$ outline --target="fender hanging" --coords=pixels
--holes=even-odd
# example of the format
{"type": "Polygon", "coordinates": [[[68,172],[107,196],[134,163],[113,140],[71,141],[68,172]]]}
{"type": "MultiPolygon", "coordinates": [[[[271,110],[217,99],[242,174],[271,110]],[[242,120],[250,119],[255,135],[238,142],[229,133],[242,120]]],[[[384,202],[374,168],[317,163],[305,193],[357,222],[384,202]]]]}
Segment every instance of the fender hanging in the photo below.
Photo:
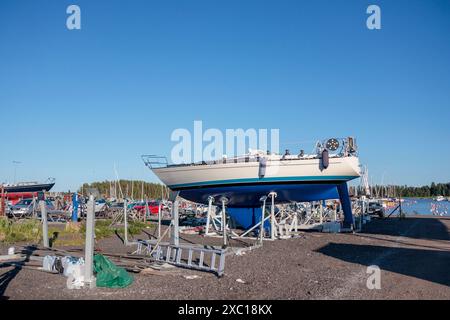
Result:
{"type": "Polygon", "coordinates": [[[265,176],[267,161],[267,159],[263,157],[259,159],[259,174],[258,172],[259,178],[263,178],[265,176]]]}
{"type": "Polygon", "coordinates": [[[321,159],[322,163],[322,167],[325,169],[327,169],[329,165],[329,153],[327,149],[325,149],[322,151],[322,155],[321,159]]]}

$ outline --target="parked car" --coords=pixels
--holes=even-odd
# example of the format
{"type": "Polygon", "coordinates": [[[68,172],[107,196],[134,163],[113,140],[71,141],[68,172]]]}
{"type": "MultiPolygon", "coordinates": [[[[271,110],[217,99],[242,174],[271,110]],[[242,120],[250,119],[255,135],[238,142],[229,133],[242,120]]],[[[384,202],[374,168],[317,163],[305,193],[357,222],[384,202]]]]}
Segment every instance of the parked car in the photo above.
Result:
{"type": "Polygon", "coordinates": [[[8,217],[12,216],[11,215],[12,205],[10,204],[6,204],[6,210],[5,212],[8,217]]]}
{"type": "Polygon", "coordinates": [[[124,208],[124,203],[122,202],[111,202],[110,207],[111,208],[113,209],[124,208]]]}
{"type": "Polygon", "coordinates": [[[32,199],[23,199],[11,207],[9,213],[9,217],[24,217],[32,215],[33,206],[34,200],[32,199]]]}
{"type": "MultiPolygon", "coordinates": [[[[29,217],[33,215],[33,207],[36,212],[40,211],[39,203],[35,201],[36,200],[30,198],[31,199],[23,199],[21,200],[13,206],[12,207],[9,213],[9,217],[29,217]]],[[[49,213],[53,211],[55,211],[55,207],[51,201],[47,199],[48,200],[45,200],[47,212],[49,213]]]]}
{"type": "Polygon", "coordinates": [[[103,212],[107,207],[107,205],[106,200],[102,199],[98,199],[100,200],[95,201],[95,213],[103,212]]]}
{"type": "Polygon", "coordinates": [[[368,209],[368,213],[371,215],[377,215],[381,218],[383,218],[385,215],[385,210],[383,206],[380,203],[376,202],[369,202],[368,209]]]}
{"type": "MultiPolygon", "coordinates": [[[[150,213],[154,215],[158,214],[159,210],[159,202],[155,201],[148,201],[147,204],[149,208],[150,213]]],[[[133,209],[139,211],[139,212],[143,212],[146,210],[146,206],[145,202],[141,203],[140,203],[134,206],[133,209]]]]}

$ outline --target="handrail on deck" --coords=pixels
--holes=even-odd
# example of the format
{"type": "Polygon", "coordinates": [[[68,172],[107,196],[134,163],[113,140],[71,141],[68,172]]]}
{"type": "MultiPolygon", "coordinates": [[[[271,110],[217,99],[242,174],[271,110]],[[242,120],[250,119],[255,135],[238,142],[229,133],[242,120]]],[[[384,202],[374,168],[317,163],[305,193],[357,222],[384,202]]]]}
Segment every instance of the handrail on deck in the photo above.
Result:
{"type": "Polygon", "coordinates": [[[163,168],[168,166],[168,162],[166,157],[165,156],[149,155],[142,155],[141,157],[145,165],[151,169],[158,168],[163,168]]]}
{"type": "MultiPolygon", "coordinates": [[[[191,166],[222,164],[230,163],[253,162],[259,162],[261,158],[267,158],[268,161],[272,161],[271,156],[274,154],[267,153],[267,156],[261,153],[249,154],[234,157],[204,161],[182,164],[169,164],[165,156],[149,155],[141,155],[145,165],[151,169],[164,168],[168,167],[191,166]]],[[[332,158],[338,157],[357,156],[357,150],[356,139],[352,137],[345,138],[339,138],[333,139],[339,141],[338,147],[334,149],[329,150],[334,153],[329,155],[332,158]]],[[[321,158],[323,150],[327,149],[326,144],[327,140],[317,141],[315,148],[316,149],[314,153],[309,155],[309,154],[290,155],[287,151],[285,155],[277,155],[281,158],[273,160],[279,161],[288,160],[297,160],[316,159],[321,158]]]]}

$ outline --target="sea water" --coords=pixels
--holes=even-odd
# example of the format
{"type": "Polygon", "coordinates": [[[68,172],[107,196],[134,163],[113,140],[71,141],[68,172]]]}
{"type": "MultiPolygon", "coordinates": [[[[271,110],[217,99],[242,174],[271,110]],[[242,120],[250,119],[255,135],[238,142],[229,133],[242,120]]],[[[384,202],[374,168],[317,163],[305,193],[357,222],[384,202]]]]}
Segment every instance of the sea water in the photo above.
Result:
{"type": "Polygon", "coordinates": [[[406,197],[402,203],[402,209],[405,213],[409,215],[420,214],[430,215],[445,216],[450,216],[450,201],[442,201],[438,202],[431,199],[407,198],[406,197]]]}

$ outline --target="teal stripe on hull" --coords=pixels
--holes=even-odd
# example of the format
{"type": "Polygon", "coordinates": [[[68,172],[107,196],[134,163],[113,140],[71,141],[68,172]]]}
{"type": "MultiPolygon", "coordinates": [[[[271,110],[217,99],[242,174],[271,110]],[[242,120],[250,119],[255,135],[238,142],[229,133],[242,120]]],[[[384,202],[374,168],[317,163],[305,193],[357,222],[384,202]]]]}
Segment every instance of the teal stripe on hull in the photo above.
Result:
{"type": "Polygon", "coordinates": [[[226,180],[219,180],[199,182],[183,184],[170,185],[169,188],[175,189],[178,188],[194,187],[201,186],[226,185],[227,184],[252,183],[257,182],[278,182],[315,181],[346,181],[354,179],[360,176],[299,176],[293,177],[280,177],[258,178],[232,179],[226,180]]]}

